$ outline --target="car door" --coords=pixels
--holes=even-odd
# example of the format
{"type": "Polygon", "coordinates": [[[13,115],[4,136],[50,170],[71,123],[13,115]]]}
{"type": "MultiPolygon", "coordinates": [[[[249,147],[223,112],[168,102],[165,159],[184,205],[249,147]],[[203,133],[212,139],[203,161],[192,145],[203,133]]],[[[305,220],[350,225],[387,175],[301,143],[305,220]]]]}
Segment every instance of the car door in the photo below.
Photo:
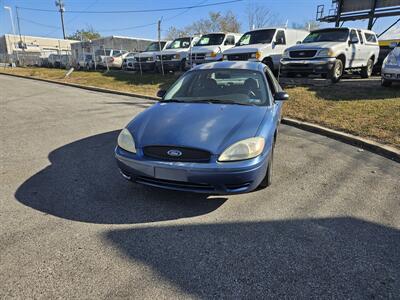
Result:
{"type": "Polygon", "coordinates": [[[361,30],[357,30],[358,35],[360,43],[359,48],[359,64],[362,66],[366,66],[369,58],[368,48],[365,43],[365,40],[363,34],[361,30]]]}
{"type": "Polygon", "coordinates": [[[358,67],[360,64],[361,57],[360,52],[360,43],[356,30],[353,29],[350,31],[348,48],[347,55],[347,61],[348,67],[353,68],[358,67]]]}
{"type": "Polygon", "coordinates": [[[274,101],[274,97],[276,93],[282,91],[282,89],[279,84],[275,77],[270,69],[266,67],[264,70],[265,75],[268,83],[268,85],[271,91],[273,112],[274,124],[278,125],[281,119],[281,115],[282,101],[274,101]]]}
{"type": "Polygon", "coordinates": [[[286,45],[287,43],[286,38],[286,34],[284,30],[278,30],[275,35],[272,46],[272,51],[270,55],[272,59],[274,67],[276,68],[279,66],[282,55],[287,46],[286,45]]]}

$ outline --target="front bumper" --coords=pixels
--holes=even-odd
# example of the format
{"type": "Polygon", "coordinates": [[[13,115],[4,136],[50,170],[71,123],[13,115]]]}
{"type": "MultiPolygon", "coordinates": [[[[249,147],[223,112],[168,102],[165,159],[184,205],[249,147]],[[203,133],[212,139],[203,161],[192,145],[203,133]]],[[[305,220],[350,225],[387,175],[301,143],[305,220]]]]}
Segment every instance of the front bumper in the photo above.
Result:
{"type": "Polygon", "coordinates": [[[154,62],[156,61],[152,61],[150,62],[140,62],[142,63],[136,62],[134,64],[134,69],[136,70],[140,70],[140,69],[144,71],[151,71],[155,70],[156,63],[154,62]]]}
{"type": "Polygon", "coordinates": [[[400,81],[400,65],[399,67],[393,66],[383,66],[381,71],[381,75],[385,80],[394,81],[400,81]]]}
{"type": "Polygon", "coordinates": [[[298,59],[287,59],[281,59],[281,73],[296,73],[319,74],[327,74],[331,70],[334,65],[336,58],[329,58],[307,59],[300,60],[298,59]]]}
{"type": "Polygon", "coordinates": [[[128,179],[141,184],[167,189],[200,193],[211,194],[232,194],[249,192],[257,188],[266,175],[267,165],[269,153],[263,154],[256,158],[249,160],[240,162],[222,163],[215,162],[205,163],[195,163],[175,162],[151,160],[143,157],[138,148],[138,154],[133,154],[125,151],[117,146],[115,150],[115,154],[119,168],[124,178],[128,179]]]}
{"type": "MultiPolygon", "coordinates": [[[[182,63],[180,60],[163,60],[163,66],[164,70],[168,70],[175,71],[180,70],[182,63]]],[[[160,70],[161,68],[161,61],[156,61],[156,65],[160,70]]]]}

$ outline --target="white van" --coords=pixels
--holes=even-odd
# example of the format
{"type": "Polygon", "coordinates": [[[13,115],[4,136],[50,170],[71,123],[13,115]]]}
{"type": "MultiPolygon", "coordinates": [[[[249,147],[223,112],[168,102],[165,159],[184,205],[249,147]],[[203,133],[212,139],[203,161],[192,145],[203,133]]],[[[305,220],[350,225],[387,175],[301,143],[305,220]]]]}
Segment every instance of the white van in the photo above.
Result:
{"type": "Polygon", "coordinates": [[[233,47],[237,43],[241,36],[241,34],[237,33],[232,33],[216,32],[202,35],[198,42],[196,43],[187,59],[189,66],[193,66],[199,64],[218,61],[222,60],[224,51],[233,47]]]}
{"type": "Polygon", "coordinates": [[[267,65],[272,71],[276,71],[279,69],[280,61],[285,49],[296,44],[297,43],[302,41],[309,33],[308,31],[302,30],[283,28],[262,28],[253,30],[246,33],[241,37],[236,46],[223,52],[224,60],[241,61],[245,60],[260,61],[267,65]]]}
{"type": "Polygon", "coordinates": [[[190,53],[193,46],[198,42],[199,38],[197,35],[193,37],[182,37],[174,39],[169,45],[165,47],[165,50],[159,52],[156,57],[156,66],[159,72],[161,71],[161,59],[163,65],[164,71],[184,71],[186,64],[187,57],[190,53]]]}
{"type": "Polygon", "coordinates": [[[153,42],[148,45],[144,51],[139,53],[134,56],[135,60],[134,68],[135,70],[148,71],[156,71],[156,55],[161,51],[165,50],[165,48],[172,42],[164,40],[159,42],[157,41],[153,42]]]}

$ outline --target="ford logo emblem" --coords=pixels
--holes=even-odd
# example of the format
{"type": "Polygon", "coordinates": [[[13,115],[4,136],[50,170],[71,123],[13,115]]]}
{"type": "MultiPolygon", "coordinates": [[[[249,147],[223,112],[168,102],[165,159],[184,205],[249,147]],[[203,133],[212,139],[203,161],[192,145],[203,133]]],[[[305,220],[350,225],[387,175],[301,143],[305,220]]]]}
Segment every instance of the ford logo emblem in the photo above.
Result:
{"type": "Polygon", "coordinates": [[[299,56],[305,56],[305,52],[301,52],[300,51],[299,56]]]}
{"type": "Polygon", "coordinates": [[[172,149],[167,152],[167,153],[169,156],[176,157],[180,157],[182,154],[182,152],[178,150],[174,149],[172,149]]]}

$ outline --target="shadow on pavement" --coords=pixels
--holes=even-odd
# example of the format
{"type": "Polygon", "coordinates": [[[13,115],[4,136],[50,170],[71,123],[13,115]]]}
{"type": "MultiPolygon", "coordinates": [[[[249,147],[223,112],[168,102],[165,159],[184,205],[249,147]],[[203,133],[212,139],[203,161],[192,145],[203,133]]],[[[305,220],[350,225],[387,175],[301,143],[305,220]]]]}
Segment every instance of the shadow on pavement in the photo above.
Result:
{"type": "Polygon", "coordinates": [[[196,216],[210,213],[219,207],[225,202],[226,198],[209,198],[205,195],[174,192],[145,187],[128,182],[122,178],[118,171],[113,152],[119,131],[112,131],[82,139],[66,145],[55,150],[49,154],[50,165],[27,180],[18,188],[15,194],[17,200],[26,205],[42,212],[63,218],[83,222],[111,224],[129,224],[177,219],[196,216]]]}
{"type": "MultiPolygon", "coordinates": [[[[298,299],[321,298],[354,298],[358,299],[383,298],[396,298],[400,293],[400,231],[395,229],[352,218],[329,218],[323,219],[288,220],[264,222],[232,223],[154,227],[114,230],[105,233],[104,239],[118,249],[130,259],[150,266],[156,275],[169,282],[180,290],[203,299],[214,298],[246,298],[250,299],[267,298],[294,298],[298,299]]],[[[116,289],[113,296],[143,296],[133,280],[121,289],[116,289]]]]}

